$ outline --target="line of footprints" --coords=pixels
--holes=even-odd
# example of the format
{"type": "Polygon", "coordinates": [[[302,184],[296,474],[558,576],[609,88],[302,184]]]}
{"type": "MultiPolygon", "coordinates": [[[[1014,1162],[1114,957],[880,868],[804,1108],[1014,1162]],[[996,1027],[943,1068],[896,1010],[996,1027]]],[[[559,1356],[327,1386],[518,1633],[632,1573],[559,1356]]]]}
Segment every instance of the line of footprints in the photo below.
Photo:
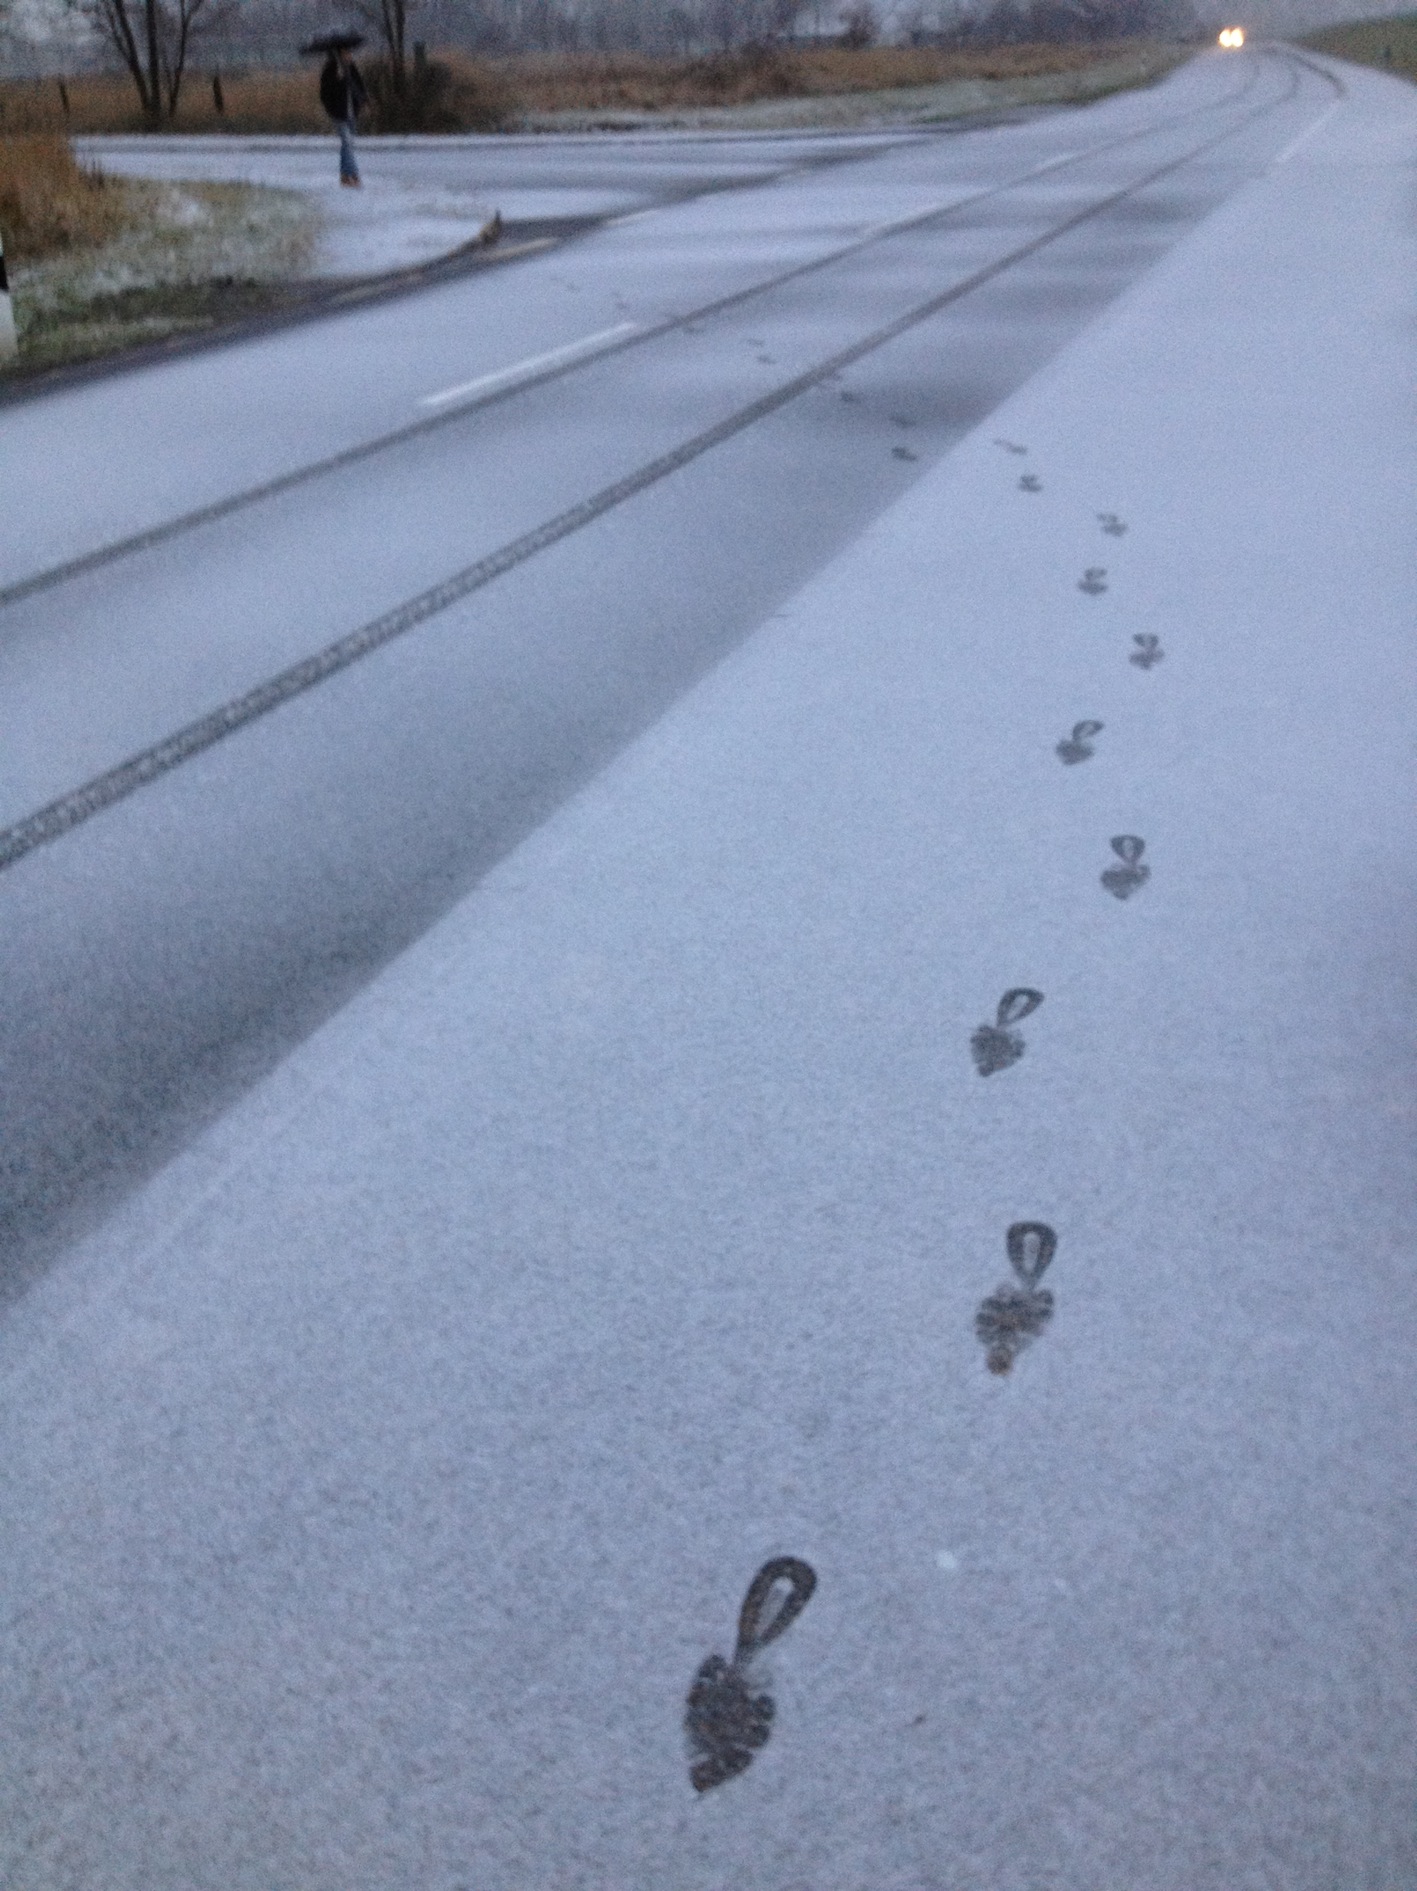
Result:
{"type": "MultiPolygon", "coordinates": [[[[770,1737],[776,1706],[754,1666],[763,1648],[783,1634],[810,1601],[818,1577],[808,1564],[791,1556],[768,1560],[754,1576],[742,1604],[734,1657],[710,1656],[700,1665],[689,1692],[684,1721],[693,1786],[700,1794],[743,1773],[770,1737]]],[[[1054,1295],[1039,1284],[1056,1253],[1057,1235],[1047,1223],[1027,1221],[1011,1224],[1004,1239],[1012,1277],[983,1299],[973,1322],[989,1373],[1005,1377],[1022,1351],[1046,1330],[1054,1311],[1054,1295]]],[[[1012,1067],[1025,1055],[1026,1043],[1017,1027],[1045,1002],[1042,991],[1018,986],[1002,994],[992,1023],[982,1022],[970,1037],[970,1053],[979,1076],[987,1078],[1012,1067]]],[[[1110,838],[1113,860],[1099,875],[1101,887],[1121,902],[1143,889],[1150,877],[1143,838],[1125,833],[1110,838]]],[[[1054,750],[1063,765],[1076,766],[1093,758],[1105,725],[1092,719],[1079,721],[1054,750]]],[[[1165,656],[1155,634],[1136,634],[1130,664],[1148,671],[1165,656]]],[[[1108,591],[1106,567],[1087,567],[1077,588],[1096,597],[1108,591]]],[[[1104,534],[1121,538],[1128,527],[1115,513],[1101,512],[1095,516],[1104,534]]],[[[1017,484],[1026,493],[1043,491],[1038,475],[1025,473],[1017,484]]],[[[1011,454],[1027,454],[1026,446],[1000,439],[994,443],[1011,454]]]]}

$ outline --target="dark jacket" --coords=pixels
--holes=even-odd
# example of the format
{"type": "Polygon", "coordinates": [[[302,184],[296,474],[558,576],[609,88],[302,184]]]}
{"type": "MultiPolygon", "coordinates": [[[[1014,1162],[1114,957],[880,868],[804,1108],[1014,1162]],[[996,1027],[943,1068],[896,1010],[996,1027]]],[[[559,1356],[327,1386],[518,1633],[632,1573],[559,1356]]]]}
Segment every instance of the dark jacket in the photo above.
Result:
{"type": "Polygon", "coordinates": [[[349,61],[342,72],[337,58],[332,53],[327,59],[320,76],[320,100],[328,116],[336,122],[352,121],[364,104],[367,94],[363,80],[353,61],[349,61]]]}

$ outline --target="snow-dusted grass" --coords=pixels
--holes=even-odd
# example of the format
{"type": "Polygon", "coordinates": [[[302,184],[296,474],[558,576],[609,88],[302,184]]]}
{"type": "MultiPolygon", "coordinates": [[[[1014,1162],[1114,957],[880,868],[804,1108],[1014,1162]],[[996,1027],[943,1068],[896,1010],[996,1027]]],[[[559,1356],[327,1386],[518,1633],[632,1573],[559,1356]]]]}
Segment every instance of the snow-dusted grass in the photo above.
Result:
{"type": "Polygon", "coordinates": [[[19,368],[45,366],[159,337],[269,305],[278,286],[303,272],[317,235],[317,212],[300,193],[232,183],[161,183],[125,179],[108,187],[123,193],[127,208],[126,228],[96,246],[59,252],[15,267],[12,282],[20,344],[19,368]]]}
{"type": "MultiPolygon", "coordinates": [[[[879,51],[903,55],[893,66],[882,60],[858,73],[823,62],[798,83],[773,90],[765,84],[728,103],[701,104],[660,97],[651,109],[624,105],[527,110],[524,128],[543,131],[629,128],[652,125],[720,129],[797,129],[893,123],[934,123],[979,112],[1033,105],[1076,103],[1156,82],[1191,54],[1191,47],[1136,41],[1127,47],[1052,48],[1053,62],[1022,57],[1037,48],[1010,48],[996,56],[937,56],[937,67],[954,66],[953,76],[933,77],[927,60],[906,61],[915,49],[887,48],[879,51]],[[838,80],[844,89],[831,93],[820,86],[838,80]],[[908,82],[911,74],[923,75],[918,83],[908,82]]],[[[619,88],[624,96],[638,95],[629,82],[619,88]]]]}
{"type": "Polygon", "coordinates": [[[872,93],[965,80],[995,81],[1081,71],[1125,57],[1159,52],[1153,42],[1123,41],[1064,46],[1033,43],[972,50],[931,47],[879,46],[855,49],[830,46],[812,49],[749,47],[733,52],[683,61],[625,53],[536,55],[504,61],[501,70],[526,112],[568,110],[671,110],[687,107],[738,106],[766,99],[872,93]]]}

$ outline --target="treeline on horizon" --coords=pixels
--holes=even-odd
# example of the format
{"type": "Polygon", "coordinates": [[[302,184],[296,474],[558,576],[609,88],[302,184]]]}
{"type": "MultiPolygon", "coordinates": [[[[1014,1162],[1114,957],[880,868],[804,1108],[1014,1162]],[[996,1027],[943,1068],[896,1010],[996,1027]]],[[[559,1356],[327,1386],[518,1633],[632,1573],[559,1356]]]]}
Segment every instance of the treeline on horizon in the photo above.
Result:
{"type": "Polygon", "coordinates": [[[1033,43],[1080,44],[1130,38],[1189,38],[1201,30],[1190,0],[992,0],[992,4],[968,6],[953,0],[910,0],[910,4],[882,5],[876,0],[851,0],[833,7],[824,0],[597,0],[422,0],[417,17],[428,26],[421,37],[486,55],[627,51],[683,58],[758,46],[837,44],[858,49],[875,44],[954,47],[1033,43]]]}
{"type": "MultiPolygon", "coordinates": [[[[695,59],[759,48],[900,46],[967,50],[1032,44],[1083,45],[1131,39],[1186,41],[1202,31],[1189,0],[980,0],[973,7],[949,0],[754,0],[314,0],[180,0],[155,0],[160,32],[175,29],[187,58],[229,70],[296,65],[300,43],[315,32],[349,24],[367,31],[373,51],[386,42],[390,25],[410,49],[415,41],[484,58],[631,53],[654,58],[695,59]]],[[[144,0],[73,0],[70,18],[86,19],[92,29],[86,42],[71,37],[25,48],[19,38],[0,39],[0,71],[113,69],[115,27],[125,15],[140,28],[144,0]]],[[[5,24],[6,0],[0,0],[0,28],[5,24]]]]}
{"type": "Polygon", "coordinates": [[[963,48],[1026,44],[1087,44],[1137,38],[1184,41],[1200,36],[1204,30],[1189,0],[1084,0],[1084,4],[1069,4],[1067,0],[1030,0],[1024,5],[1015,0],[996,0],[993,5],[975,15],[966,15],[932,39],[913,42],[963,48]]]}

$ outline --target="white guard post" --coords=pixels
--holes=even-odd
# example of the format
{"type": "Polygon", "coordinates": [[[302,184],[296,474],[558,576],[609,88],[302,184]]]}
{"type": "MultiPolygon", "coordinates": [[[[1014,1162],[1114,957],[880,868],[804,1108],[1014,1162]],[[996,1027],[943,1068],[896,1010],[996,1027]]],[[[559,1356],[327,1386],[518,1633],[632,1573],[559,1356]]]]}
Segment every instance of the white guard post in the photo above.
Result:
{"type": "Polygon", "coordinates": [[[0,361],[12,359],[19,353],[12,301],[9,291],[4,261],[3,234],[0,234],[0,361]]]}

